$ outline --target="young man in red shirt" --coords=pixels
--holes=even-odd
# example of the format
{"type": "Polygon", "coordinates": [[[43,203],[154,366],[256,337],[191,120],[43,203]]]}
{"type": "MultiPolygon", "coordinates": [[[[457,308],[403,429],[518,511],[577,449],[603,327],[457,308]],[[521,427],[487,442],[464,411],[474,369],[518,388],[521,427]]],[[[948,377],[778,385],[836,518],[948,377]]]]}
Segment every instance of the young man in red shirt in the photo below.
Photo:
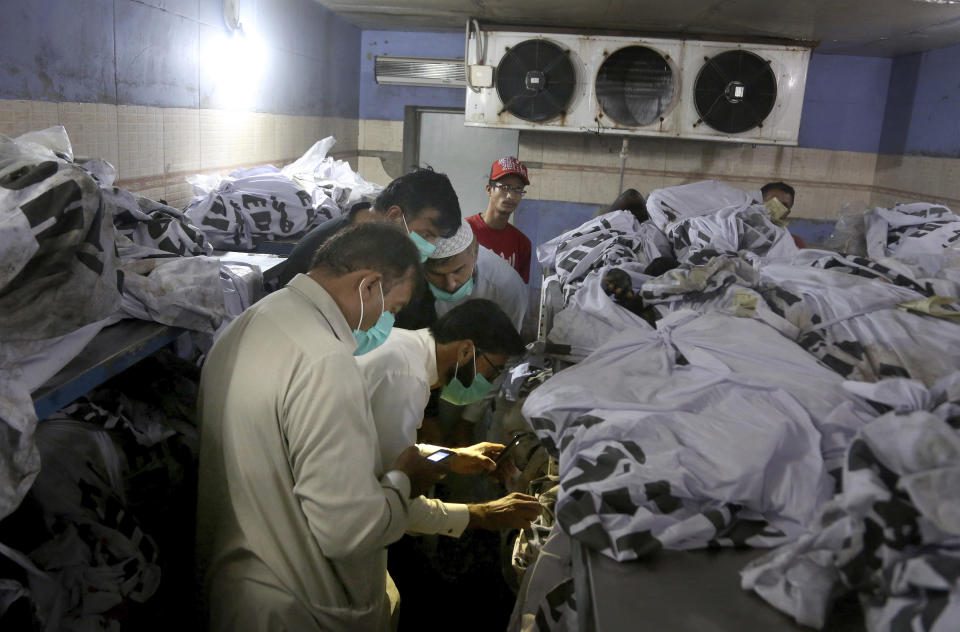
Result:
{"type": "Polygon", "coordinates": [[[508,222],[510,216],[516,209],[525,192],[525,186],[529,185],[527,169],[516,157],[504,157],[493,163],[486,190],[489,196],[489,203],[486,211],[466,218],[472,229],[480,245],[491,250],[504,259],[519,273],[525,283],[529,283],[531,248],[531,242],[522,232],[508,222]]]}

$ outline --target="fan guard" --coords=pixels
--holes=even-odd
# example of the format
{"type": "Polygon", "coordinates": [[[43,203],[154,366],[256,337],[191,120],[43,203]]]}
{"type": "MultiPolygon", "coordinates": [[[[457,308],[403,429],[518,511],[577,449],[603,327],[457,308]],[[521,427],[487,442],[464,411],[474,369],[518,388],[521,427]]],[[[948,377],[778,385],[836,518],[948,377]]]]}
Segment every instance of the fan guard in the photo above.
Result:
{"type": "Polygon", "coordinates": [[[655,50],[642,46],[628,46],[609,55],[599,68],[595,82],[596,95],[603,112],[616,123],[631,126],[643,126],[654,122],[661,116],[673,99],[674,89],[673,72],[667,60],[655,50]]]}
{"type": "Polygon", "coordinates": [[[507,49],[497,68],[496,75],[496,89],[503,105],[501,112],[506,111],[523,120],[534,122],[544,122],[565,113],[573,95],[576,79],[573,64],[570,59],[568,51],[553,43],[542,39],[527,40],[507,49]]]}
{"type": "Polygon", "coordinates": [[[701,121],[718,131],[732,134],[744,132],[759,126],[771,112],[777,99],[777,87],[776,78],[768,61],[749,51],[730,50],[709,58],[699,72],[694,85],[694,103],[701,121]]]}

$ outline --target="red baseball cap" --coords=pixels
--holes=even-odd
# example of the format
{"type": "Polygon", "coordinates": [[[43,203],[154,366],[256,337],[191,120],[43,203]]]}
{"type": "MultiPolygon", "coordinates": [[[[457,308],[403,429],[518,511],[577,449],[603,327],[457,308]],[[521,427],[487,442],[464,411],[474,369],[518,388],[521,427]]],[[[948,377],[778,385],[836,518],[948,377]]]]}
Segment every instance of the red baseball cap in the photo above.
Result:
{"type": "Polygon", "coordinates": [[[495,181],[508,175],[517,175],[522,179],[525,185],[530,185],[526,166],[513,156],[498,159],[494,162],[491,169],[490,180],[495,181]]]}

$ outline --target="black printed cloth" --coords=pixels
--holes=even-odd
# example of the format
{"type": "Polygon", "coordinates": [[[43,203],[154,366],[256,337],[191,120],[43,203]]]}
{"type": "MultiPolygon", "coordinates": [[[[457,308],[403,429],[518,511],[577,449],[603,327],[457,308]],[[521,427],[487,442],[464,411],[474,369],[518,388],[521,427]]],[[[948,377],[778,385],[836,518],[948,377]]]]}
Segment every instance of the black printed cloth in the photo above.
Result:
{"type": "Polygon", "coordinates": [[[752,562],[743,572],[743,585],[803,624],[821,628],[836,597],[852,590],[859,594],[869,632],[901,631],[940,632],[955,630],[960,619],[960,399],[960,374],[951,374],[929,389],[915,381],[896,378],[872,385],[852,384],[854,389],[891,410],[860,430],[847,448],[842,475],[842,489],[823,509],[802,537],[752,562]]]}
{"type": "Polygon", "coordinates": [[[685,265],[644,282],[640,293],[644,301],[665,312],[692,309],[699,312],[716,312],[761,320],[798,344],[844,378],[871,382],[888,377],[912,377],[930,385],[946,374],[960,369],[960,323],[957,318],[942,318],[903,308],[935,297],[934,281],[912,277],[889,262],[882,264],[869,258],[806,250],[793,259],[751,263],[743,256],[736,258],[717,257],[700,266],[685,265]]]}
{"type": "Polygon", "coordinates": [[[960,322],[906,311],[899,306],[927,298],[922,286],[907,277],[882,273],[884,267],[858,257],[842,258],[838,256],[829,258],[822,269],[777,263],[761,266],[759,291],[771,311],[782,317],[798,330],[797,343],[843,377],[854,380],[873,382],[888,377],[911,377],[931,386],[943,376],[960,369],[960,322]]]}
{"type": "Polygon", "coordinates": [[[120,313],[212,333],[226,316],[218,260],[202,256],[176,256],[209,249],[202,236],[162,206],[139,202],[127,193],[111,188],[109,165],[81,168],[62,152],[56,152],[37,143],[0,137],[0,358],[0,519],[20,503],[40,465],[32,437],[37,417],[20,361],[48,347],[49,342],[120,313]]]}
{"type": "Polygon", "coordinates": [[[700,265],[719,255],[734,256],[742,250],[763,258],[770,259],[794,256],[798,250],[787,230],[773,223],[762,205],[738,209],[723,209],[709,214],[687,218],[668,225],[664,230],[679,262],[700,265]]]}
{"type": "Polygon", "coordinates": [[[205,195],[192,198],[185,212],[189,221],[200,228],[215,248],[225,250],[251,250],[258,239],[278,239],[295,237],[325,221],[341,215],[342,211],[332,199],[325,197],[316,205],[311,194],[290,178],[276,170],[234,179],[225,179],[214,189],[205,195]]]}
{"type": "Polygon", "coordinates": [[[582,280],[590,272],[604,267],[615,266],[633,262],[645,265],[659,257],[671,256],[672,252],[665,236],[650,222],[641,223],[628,211],[615,211],[587,221],[576,229],[567,232],[537,247],[538,260],[545,269],[554,269],[564,287],[582,280]]]}
{"type": "Polygon", "coordinates": [[[18,506],[40,468],[39,458],[32,437],[36,419],[29,391],[22,379],[19,360],[32,343],[63,335],[107,317],[118,309],[122,295],[118,292],[119,262],[112,238],[114,229],[96,183],[78,166],[37,145],[26,146],[0,136],[0,343],[0,519],[18,506]]]}
{"type": "Polygon", "coordinates": [[[834,491],[829,473],[853,432],[874,416],[874,409],[842,388],[843,379],[768,326],[751,320],[712,313],[676,312],[659,321],[657,331],[637,327],[620,333],[582,362],[560,372],[529,395],[522,410],[543,444],[559,459],[561,488],[556,515],[561,528],[584,544],[616,560],[634,560],[661,548],[688,549],[719,545],[774,546],[795,537],[834,491]]]}
{"type": "Polygon", "coordinates": [[[925,203],[899,204],[889,209],[877,208],[864,214],[865,234],[867,253],[870,257],[879,258],[888,256],[909,257],[940,254],[946,249],[960,245],[960,218],[947,207],[942,205],[925,203]]]}
{"type": "Polygon", "coordinates": [[[135,196],[128,191],[114,187],[104,191],[104,197],[114,205],[116,209],[113,220],[118,232],[137,244],[153,248],[177,256],[212,255],[213,248],[201,229],[191,223],[183,212],[162,203],[140,196],[135,196]]]}

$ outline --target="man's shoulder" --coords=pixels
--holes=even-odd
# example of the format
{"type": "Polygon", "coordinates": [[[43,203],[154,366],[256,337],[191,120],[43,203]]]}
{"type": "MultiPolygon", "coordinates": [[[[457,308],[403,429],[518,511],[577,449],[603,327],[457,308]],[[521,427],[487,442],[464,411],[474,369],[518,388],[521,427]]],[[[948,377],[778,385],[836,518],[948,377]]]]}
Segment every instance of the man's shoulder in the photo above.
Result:
{"type": "Polygon", "coordinates": [[[466,218],[466,220],[471,227],[474,231],[481,230],[487,228],[486,224],[484,222],[480,213],[477,213],[466,218]]]}
{"type": "Polygon", "coordinates": [[[385,342],[374,350],[356,358],[356,363],[359,368],[366,376],[369,381],[379,376],[392,375],[410,375],[425,378],[426,357],[430,351],[424,340],[420,330],[409,330],[394,328],[385,342]]]}
{"type": "Polygon", "coordinates": [[[478,257],[478,268],[479,274],[488,279],[491,284],[495,286],[497,292],[501,294],[526,294],[526,286],[517,270],[507,261],[488,248],[480,246],[478,257]]]}
{"type": "Polygon", "coordinates": [[[352,360],[352,356],[327,324],[322,313],[314,306],[300,296],[291,288],[285,287],[260,300],[243,313],[238,320],[242,319],[246,320],[242,335],[269,339],[276,346],[279,353],[289,353],[291,350],[305,354],[308,358],[324,358],[328,356],[340,356],[352,360]]]}

